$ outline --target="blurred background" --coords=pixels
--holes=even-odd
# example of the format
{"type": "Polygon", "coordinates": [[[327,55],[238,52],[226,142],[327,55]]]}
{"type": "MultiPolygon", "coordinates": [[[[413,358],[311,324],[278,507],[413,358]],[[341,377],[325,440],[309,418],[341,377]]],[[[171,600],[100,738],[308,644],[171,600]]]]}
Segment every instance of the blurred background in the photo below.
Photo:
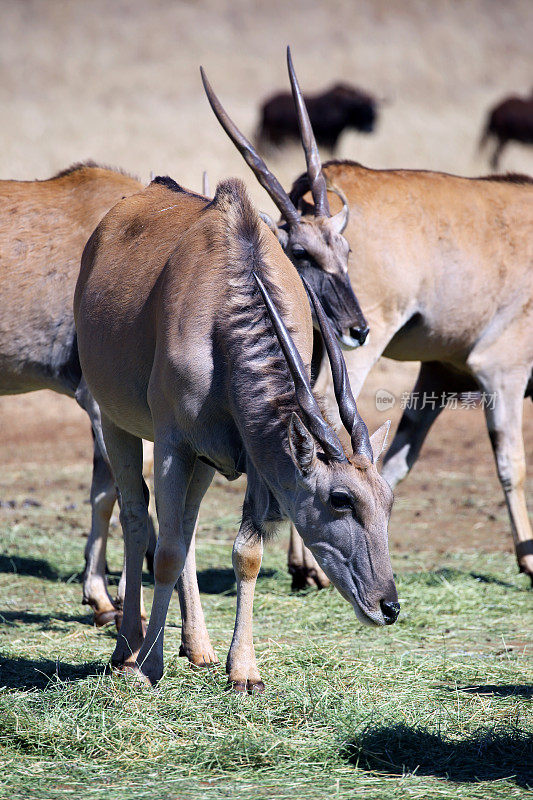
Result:
{"type": "MultiPolygon", "coordinates": [[[[489,173],[488,153],[476,149],[488,110],[508,93],[528,94],[533,86],[532,53],[533,31],[532,0],[328,0],[324,2],[269,0],[149,0],[0,0],[0,178],[43,179],[73,163],[90,158],[105,165],[119,166],[148,182],[150,171],[170,175],[188,188],[200,190],[202,171],[207,168],[213,189],[217,179],[233,175],[244,178],[258,207],[273,214],[273,206],[215,120],[202,88],[198,66],[203,65],[217,94],[242,131],[251,137],[257,126],[259,104],[272,93],[289,87],[285,57],[286,44],[291,44],[296,70],[304,92],[313,92],[341,79],[386,99],[374,134],[344,133],[335,156],[357,160],[372,168],[402,167],[442,170],[465,175],[489,173]]],[[[406,544],[411,533],[426,547],[437,518],[446,532],[437,546],[512,549],[508,523],[481,410],[445,411],[436,423],[412,476],[399,488],[392,528],[392,544],[406,544]]],[[[52,510],[51,486],[64,493],[65,485],[77,501],[88,494],[91,446],[88,420],[71,400],[43,392],[0,399],[0,442],[4,467],[0,499],[14,499],[18,521],[31,512],[20,507],[31,487],[52,510]],[[58,467],[68,470],[54,478],[58,467]]],[[[366,383],[360,406],[371,428],[390,415],[377,412],[374,399],[376,388],[385,387],[398,395],[413,386],[418,366],[382,360],[366,383]]],[[[287,189],[305,165],[301,148],[292,146],[269,155],[268,163],[287,189]]],[[[504,152],[500,170],[533,173],[533,148],[511,143],[504,152]]],[[[533,452],[533,404],[526,403],[526,450],[533,452]]],[[[80,535],[86,532],[88,506],[75,519],[80,535]]],[[[58,508],[70,507],[72,500],[57,499],[58,508]]],[[[396,422],[400,413],[398,402],[392,415],[396,422]]]]}
{"type": "MultiPolygon", "coordinates": [[[[231,116],[248,136],[257,128],[259,102],[277,90],[289,88],[285,57],[286,44],[291,44],[295,66],[304,92],[315,92],[340,79],[387,99],[373,134],[344,133],[336,156],[357,160],[372,168],[402,167],[443,170],[468,175],[488,173],[487,153],[478,154],[477,145],[488,108],[508,93],[528,94],[533,86],[532,63],[533,24],[531,0],[357,0],[306,1],[206,0],[113,0],[0,0],[0,109],[0,177],[23,179],[44,178],[76,161],[87,159],[121,167],[148,181],[150,170],[169,175],[190,188],[200,188],[202,169],[208,169],[212,184],[219,178],[237,174],[248,180],[255,200],[268,211],[274,209],[215,120],[201,86],[198,66],[203,65],[214,88],[231,116]]],[[[285,186],[303,169],[303,152],[294,146],[268,158],[285,186]]],[[[501,170],[533,172],[533,148],[511,143],[502,157],[501,170]]]]}

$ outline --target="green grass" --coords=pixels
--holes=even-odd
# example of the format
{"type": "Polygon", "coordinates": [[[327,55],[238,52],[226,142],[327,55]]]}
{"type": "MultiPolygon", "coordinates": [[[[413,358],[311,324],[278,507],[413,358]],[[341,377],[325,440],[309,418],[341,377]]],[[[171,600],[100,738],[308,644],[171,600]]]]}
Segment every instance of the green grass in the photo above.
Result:
{"type": "MultiPolygon", "coordinates": [[[[361,628],[349,607],[334,590],[291,594],[283,540],[267,546],[255,602],[255,643],[267,692],[261,697],[236,696],[227,691],[224,670],[193,670],[178,655],[180,634],[177,598],[170,612],[165,642],[166,671],[157,691],[138,690],[127,679],[106,675],[105,666],[114,644],[114,631],[93,629],[81,601],[80,570],[88,506],[69,511],[49,505],[2,517],[0,571],[0,798],[29,798],[271,798],[506,798],[526,796],[533,785],[532,630],[531,594],[512,557],[504,554],[452,554],[434,570],[434,554],[395,555],[393,559],[402,606],[399,623],[385,630],[361,628]]],[[[235,510],[221,492],[205,505],[197,559],[208,625],[222,663],[229,646],[234,619],[235,589],[231,571],[231,534],[235,529],[235,510]]],[[[111,542],[109,563],[117,570],[122,545],[116,531],[111,542]]],[[[147,578],[146,597],[151,602],[151,585],[147,578]]]]}

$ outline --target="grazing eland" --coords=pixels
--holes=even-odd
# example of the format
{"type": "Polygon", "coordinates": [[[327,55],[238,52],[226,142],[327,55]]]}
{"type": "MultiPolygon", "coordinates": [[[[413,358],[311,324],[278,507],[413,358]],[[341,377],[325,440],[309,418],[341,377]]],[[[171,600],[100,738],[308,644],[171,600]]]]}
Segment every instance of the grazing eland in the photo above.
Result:
{"type": "Polygon", "coordinates": [[[252,636],[253,596],[264,544],[281,520],[290,517],[326,573],[364,624],[393,624],[400,610],[388,552],[387,529],[393,494],[375,467],[384,444],[388,423],[370,437],[353,398],[339,344],[312,289],[308,288],[330,360],[340,417],[351,437],[351,449],[345,451],[311,392],[309,377],[313,338],[310,305],[301,280],[276,239],[255,212],[240,181],[231,179],[219,184],[213,201],[180,188],[172,179],[158,177],[147,189],[118,203],[100,223],[85,246],[74,306],[80,360],[86,382],[100,407],[105,444],[119,490],[120,516],[125,538],[127,574],[123,621],[111,663],[133,671],[141,679],[154,684],[162,677],[164,625],[174,585],[181,574],[182,647],[193,664],[215,661],[200,603],[194,558],[194,536],[199,506],[216,470],[231,480],[246,472],[247,484],[241,525],[233,547],[233,563],[237,580],[237,616],[226,668],[235,691],[261,692],[263,686],[255,660],[252,636]],[[142,438],[154,440],[154,471],[159,533],[154,560],[155,592],[146,637],[140,614],[141,569],[148,539],[146,491],[142,475],[142,438]]]}

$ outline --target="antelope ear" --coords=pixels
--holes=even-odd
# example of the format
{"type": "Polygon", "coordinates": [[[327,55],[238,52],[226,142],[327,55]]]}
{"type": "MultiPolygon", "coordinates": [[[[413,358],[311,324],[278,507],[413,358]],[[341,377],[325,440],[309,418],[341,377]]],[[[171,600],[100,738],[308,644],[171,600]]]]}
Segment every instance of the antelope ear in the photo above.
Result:
{"type": "Polygon", "coordinates": [[[349,216],[349,208],[347,204],[345,204],[342,209],[330,218],[330,223],[333,228],[338,234],[342,234],[346,227],[348,222],[349,216]]]}
{"type": "Polygon", "coordinates": [[[288,429],[288,434],[290,450],[293,460],[302,473],[305,474],[311,470],[316,457],[316,449],[313,437],[309,432],[297,414],[293,412],[290,419],[288,429]]]}
{"type": "Polygon", "coordinates": [[[387,438],[391,424],[391,420],[387,420],[374,432],[370,438],[374,460],[375,464],[385,448],[387,438]]]}

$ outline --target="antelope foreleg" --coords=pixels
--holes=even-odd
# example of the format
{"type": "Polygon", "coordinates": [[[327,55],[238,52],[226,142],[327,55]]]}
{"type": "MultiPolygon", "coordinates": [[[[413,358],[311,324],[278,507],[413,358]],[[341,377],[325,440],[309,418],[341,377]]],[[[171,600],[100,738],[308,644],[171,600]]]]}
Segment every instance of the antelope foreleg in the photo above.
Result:
{"type": "Polygon", "coordinates": [[[257,667],[252,635],[253,611],[253,601],[256,582],[262,561],[263,543],[260,535],[249,521],[243,520],[233,548],[232,560],[237,581],[237,611],[233,638],[227,659],[226,668],[229,681],[235,691],[242,693],[261,693],[265,689],[257,667]]]}

